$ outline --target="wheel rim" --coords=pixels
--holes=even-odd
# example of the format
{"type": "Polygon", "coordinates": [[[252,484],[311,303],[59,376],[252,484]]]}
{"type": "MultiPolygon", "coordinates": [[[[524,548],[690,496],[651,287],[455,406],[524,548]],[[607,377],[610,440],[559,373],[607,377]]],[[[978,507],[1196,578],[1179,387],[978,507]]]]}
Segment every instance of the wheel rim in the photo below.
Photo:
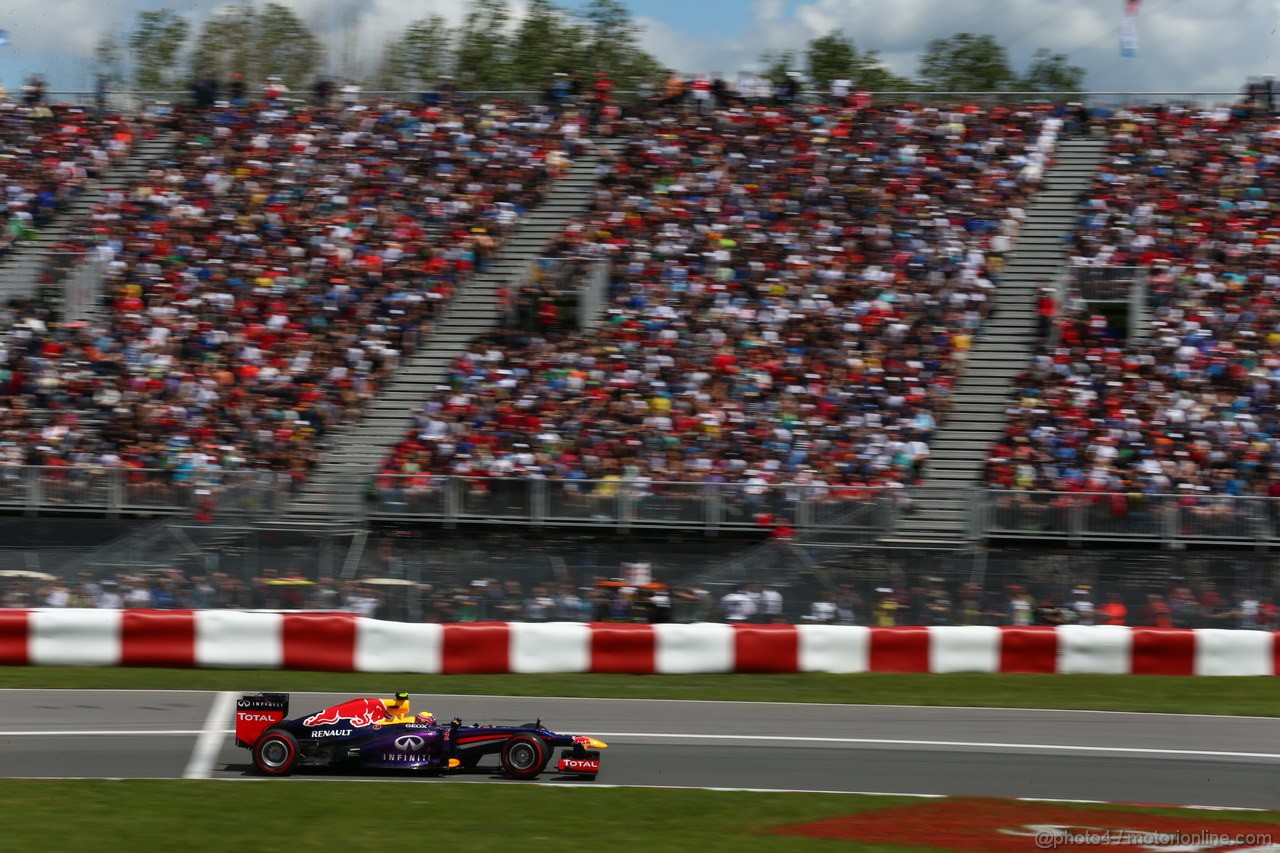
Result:
{"type": "Polygon", "coordinates": [[[529,743],[518,743],[512,747],[508,754],[508,760],[512,767],[518,770],[527,770],[534,766],[537,760],[537,751],[529,743]]]}
{"type": "Polygon", "coordinates": [[[272,740],[263,746],[260,754],[263,764],[274,769],[281,767],[288,761],[290,750],[287,744],[280,740],[272,740]]]}

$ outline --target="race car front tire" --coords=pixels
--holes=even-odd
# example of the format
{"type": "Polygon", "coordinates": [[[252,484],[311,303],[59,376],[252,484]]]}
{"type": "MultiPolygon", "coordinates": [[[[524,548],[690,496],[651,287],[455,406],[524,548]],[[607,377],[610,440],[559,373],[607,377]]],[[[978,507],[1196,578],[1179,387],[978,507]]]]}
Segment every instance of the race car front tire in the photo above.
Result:
{"type": "Polygon", "coordinates": [[[275,730],[266,733],[256,742],[253,751],[253,758],[256,768],[265,775],[274,776],[286,776],[292,773],[298,763],[299,749],[296,738],[287,731],[275,730]]]}
{"type": "Polygon", "coordinates": [[[542,773],[551,757],[549,748],[540,736],[529,734],[515,734],[505,742],[501,751],[501,763],[504,770],[512,778],[526,780],[535,778],[542,773]]]}

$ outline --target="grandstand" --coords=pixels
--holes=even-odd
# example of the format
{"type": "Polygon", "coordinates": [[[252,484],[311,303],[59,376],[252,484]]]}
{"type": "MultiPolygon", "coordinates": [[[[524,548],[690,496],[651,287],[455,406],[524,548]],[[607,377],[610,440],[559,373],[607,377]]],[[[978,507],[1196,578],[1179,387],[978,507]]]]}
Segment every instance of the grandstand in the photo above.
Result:
{"type": "MultiPolygon", "coordinates": [[[[1066,108],[1040,103],[723,104],[709,112],[674,105],[608,113],[461,98],[420,104],[224,105],[158,120],[104,115],[38,125],[11,110],[0,133],[33,134],[38,165],[5,175],[12,196],[40,209],[0,263],[6,305],[0,367],[0,506],[14,516],[121,518],[122,527],[69,554],[12,539],[26,566],[67,576],[136,571],[151,563],[191,577],[293,571],[346,584],[375,573],[449,587],[435,612],[449,611],[472,579],[553,589],[616,574],[625,554],[653,564],[694,603],[741,583],[779,583],[794,602],[859,593],[870,610],[879,566],[895,565],[890,594],[927,610],[931,569],[1005,599],[1008,584],[1033,583],[1059,597],[1122,571],[1093,560],[1045,576],[1008,547],[1096,543],[1150,550],[1159,576],[1169,547],[1268,549],[1277,534],[1272,349],[1275,119],[1187,106],[1100,111],[1091,128],[1069,125],[1066,108]],[[500,572],[475,536],[533,555],[500,572]],[[565,562],[586,537],[608,544],[597,561],[565,562]]],[[[1218,561],[1189,584],[1270,585],[1264,557],[1218,561]]],[[[1111,562],[1143,577],[1139,553],[1111,562]]]]}

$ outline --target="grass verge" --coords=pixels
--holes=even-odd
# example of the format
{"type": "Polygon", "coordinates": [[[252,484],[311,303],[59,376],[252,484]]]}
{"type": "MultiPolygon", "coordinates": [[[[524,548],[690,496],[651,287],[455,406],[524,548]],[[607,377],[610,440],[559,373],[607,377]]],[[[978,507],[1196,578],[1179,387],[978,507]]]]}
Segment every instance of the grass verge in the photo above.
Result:
{"type": "Polygon", "coordinates": [[[4,843],[15,849],[145,850],[178,838],[183,851],[262,850],[279,844],[290,850],[407,850],[422,846],[456,852],[514,850],[529,853],[623,849],[703,852],[717,850],[770,853],[830,850],[830,842],[756,834],[762,829],[911,802],[902,798],[615,789],[561,790],[513,785],[417,784],[394,786],[350,782],[229,784],[225,782],[0,782],[0,801],[17,821],[7,821],[4,843]],[[75,821],[65,819],[68,803],[74,803],[75,821]]]}
{"type": "MultiPolygon", "coordinates": [[[[514,849],[526,853],[567,853],[606,850],[661,850],[665,853],[728,851],[736,853],[801,853],[839,850],[854,853],[900,853],[925,849],[760,834],[770,828],[921,802],[899,797],[617,789],[562,790],[516,785],[423,784],[395,786],[342,782],[306,784],[305,788],[286,782],[259,783],[124,781],[0,781],[0,801],[5,803],[4,849],[147,850],[179,846],[186,852],[263,849],[369,851],[404,850],[424,845],[457,853],[514,849]]],[[[1236,813],[1213,816],[1263,824],[1280,822],[1278,813],[1236,813]]],[[[1186,812],[1143,808],[1148,813],[1188,817],[1186,812]]]]}
{"type": "Polygon", "coordinates": [[[420,694],[471,694],[685,700],[751,701],[1072,709],[1280,717],[1280,679],[1267,677],[1231,678],[1108,675],[888,674],[831,675],[827,674],[643,676],[617,675],[474,675],[444,676],[266,671],[35,667],[0,667],[0,688],[161,689],[313,691],[360,694],[404,690],[420,694]]]}

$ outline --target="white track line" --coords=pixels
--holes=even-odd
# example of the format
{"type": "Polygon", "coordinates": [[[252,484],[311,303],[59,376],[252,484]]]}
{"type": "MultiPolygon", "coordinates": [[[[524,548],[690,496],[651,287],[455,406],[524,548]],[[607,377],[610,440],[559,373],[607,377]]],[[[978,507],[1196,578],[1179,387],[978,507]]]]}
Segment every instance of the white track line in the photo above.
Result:
{"type": "Polygon", "coordinates": [[[203,729],[197,739],[184,774],[185,779],[206,779],[211,777],[214,763],[216,759],[226,732],[224,727],[234,711],[237,694],[229,690],[218,693],[212,704],[203,729]]]}
{"type": "MultiPolygon", "coordinates": [[[[1280,753],[1247,752],[1089,745],[861,738],[681,733],[597,732],[593,736],[603,739],[766,742],[779,744],[800,743],[896,746],[951,747],[973,749],[1006,749],[1014,751],[1052,752],[1057,751],[1117,754],[1186,756],[1210,758],[1225,758],[1280,759],[1280,753]]],[[[218,725],[231,714],[235,694],[225,692],[215,701],[205,728],[197,731],[184,730],[64,731],[0,731],[0,737],[43,736],[125,736],[200,735],[188,767],[188,774],[195,768],[211,767],[224,736],[234,731],[218,725]]],[[[211,771],[204,770],[203,775],[186,778],[207,778],[211,771]]]]}
{"type": "MultiPolygon", "coordinates": [[[[517,696],[497,694],[463,694],[424,692],[419,696],[450,699],[496,699],[510,701],[589,701],[596,702],[745,705],[785,708],[803,707],[869,709],[899,709],[957,711],[992,711],[1026,713],[1113,715],[1152,717],[1202,718],[1215,720],[1236,719],[1261,720],[1276,722],[1280,719],[1276,716],[1242,715],[1085,709],[1028,708],[993,706],[882,704],[730,700],[635,698],[576,696],[517,696]]],[[[209,693],[214,691],[193,689],[100,688],[0,688],[0,693],[32,693],[73,692],[79,694],[106,693],[209,693]]],[[[351,691],[291,691],[292,696],[351,695],[351,691]]],[[[423,673],[409,674],[418,677],[423,673]]]]}
{"type": "Polygon", "coordinates": [[[755,735],[662,733],[619,733],[599,732],[593,735],[601,739],[612,738],[748,741],[874,745],[985,748],[1044,751],[1079,751],[1124,754],[1160,754],[1184,756],[1225,757],[1280,759],[1280,754],[1220,751],[1051,744],[919,740],[755,735]]]}

